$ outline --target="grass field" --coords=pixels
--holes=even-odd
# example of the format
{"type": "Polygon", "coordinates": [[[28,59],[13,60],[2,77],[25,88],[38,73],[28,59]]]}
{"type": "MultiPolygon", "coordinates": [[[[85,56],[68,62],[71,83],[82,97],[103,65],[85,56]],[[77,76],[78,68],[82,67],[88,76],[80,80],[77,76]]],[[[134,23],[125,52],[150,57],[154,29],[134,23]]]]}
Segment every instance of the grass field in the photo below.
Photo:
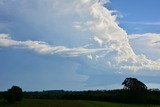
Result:
{"type": "Polygon", "coordinates": [[[38,100],[24,100],[21,102],[20,102],[13,104],[8,104],[1,102],[0,103],[0,107],[160,107],[160,105],[134,105],[128,104],[112,103],[106,102],[90,101],[74,100],[40,100],[36,99],[38,100]]]}

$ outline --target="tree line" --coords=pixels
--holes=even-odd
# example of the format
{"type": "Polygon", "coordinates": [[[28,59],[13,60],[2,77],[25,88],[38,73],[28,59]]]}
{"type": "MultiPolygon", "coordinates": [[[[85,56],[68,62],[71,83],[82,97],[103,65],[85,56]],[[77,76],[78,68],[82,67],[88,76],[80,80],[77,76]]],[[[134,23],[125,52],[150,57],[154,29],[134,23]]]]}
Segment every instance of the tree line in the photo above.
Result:
{"type": "Polygon", "coordinates": [[[1,98],[2,98],[7,102],[11,102],[10,99],[14,101],[12,102],[19,101],[22,100],[22,96],[26,99],[55,99],[74,100],[84,100],[103,101],[117,102],[128,103],[141,103],[156,104],[160,104],[160,91],[157,89],[147,89],[147,86],[136,78],[127,78],[123,81],[122,85],[124,85],[124,87],[123,89],[111,90],[99,90],[77,91],[73,91],[55,90],[42,91],[28,92],[22,92],[21,88],[17,87],[16,88],[17,91],[12,91],[15,90],[15,86],[8,90],[8,91],[0,93],[1,98]]]}

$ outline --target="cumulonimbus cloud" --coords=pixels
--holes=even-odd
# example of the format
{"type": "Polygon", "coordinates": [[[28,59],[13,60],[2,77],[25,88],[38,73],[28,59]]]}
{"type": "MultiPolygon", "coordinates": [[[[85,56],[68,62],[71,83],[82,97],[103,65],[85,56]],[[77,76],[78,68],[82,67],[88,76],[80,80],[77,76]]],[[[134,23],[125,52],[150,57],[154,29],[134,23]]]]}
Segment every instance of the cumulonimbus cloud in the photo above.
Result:
{"type": "MultiPolygon", "coordinates": [[[[2,47],[15,46],[24,47],[35,50],[36,52],[46,54],[58,54],[72,56],[82,56],[80,55],[86,56],[94,62],[105,67],[111,66],[120,69],[138,70],[142,69],[155,70],[160,70],[160,62],[158,61],[154,61],[149,59],[144,55],[136,55],[129,43],[129,36],[126,32],[125,30],[120,27],[119,27],[118,23],[116,19],[116,15],[112,15],[112,11],[108,10],[106,7],[102,6],[109,1],[107,0],[72,0],[73,2],[66,3],[65,0],[54,0],[56,1],[52,2],[54,6],[61,6],[62,4],[66,7],[67,7],[71,6],[64,11],[57,10],[61,13],[55,15],[59,16],[61,14],[69,20],[67,16],[67,12],[71,12],[79,16],[78,20],[75,21],[71,27],[75,28],[77,31],[82,32],[86,32],[90,34],[91,43],[90,44],[87,48],[82,46],[75,48],[68,48],[65,46],[52,46],[44,42],[38,41],[17,41],[12,39],[8,36],[5,34],[1,34],[0,37],[0,46],[2,47]]],[[[56,8],[52,8],[54,12],[56,8]]]]}

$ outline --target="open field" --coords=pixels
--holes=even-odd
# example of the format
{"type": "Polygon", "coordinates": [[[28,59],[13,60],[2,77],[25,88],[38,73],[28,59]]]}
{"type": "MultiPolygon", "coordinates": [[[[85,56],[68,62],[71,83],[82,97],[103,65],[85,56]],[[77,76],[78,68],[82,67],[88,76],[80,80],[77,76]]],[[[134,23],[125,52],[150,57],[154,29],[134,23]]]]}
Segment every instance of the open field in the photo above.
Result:
{"type": "Polygon", "coordinates": [[[1,102],[0,103],[0,107],[160,107],[160,105],[135,105],[137,104],[133,105],[129,104],[113,103],[107,102],[89,101],[75,100],[41,100],[35,99],[37,100],[33,99],[35,100],[24,100],[21,102],[20,102],[13,104],[8,104],[1,102]]]}

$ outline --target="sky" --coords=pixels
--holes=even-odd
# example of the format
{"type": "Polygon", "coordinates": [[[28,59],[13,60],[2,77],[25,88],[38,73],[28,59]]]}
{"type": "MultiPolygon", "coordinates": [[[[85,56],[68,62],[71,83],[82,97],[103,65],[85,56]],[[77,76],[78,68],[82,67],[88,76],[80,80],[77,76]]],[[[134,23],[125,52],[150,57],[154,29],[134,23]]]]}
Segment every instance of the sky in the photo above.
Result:
{"type": "Polygon", "coordinates": [[[24,90],[28,91],[55,90],[63,89],[64,90],[85,90],[108,89],[113,89],[122,88],[122,83],[125,78],[130,77],[134,77],[145,83],[150,88],[160,88],[160,40],[160,15],[158,14],[160,1],[158,0],[133,0],[135,1],[127,0],[52,0],[0,0],[0,91],[6,90],[13,85],[18,85],[24,90]]]}

